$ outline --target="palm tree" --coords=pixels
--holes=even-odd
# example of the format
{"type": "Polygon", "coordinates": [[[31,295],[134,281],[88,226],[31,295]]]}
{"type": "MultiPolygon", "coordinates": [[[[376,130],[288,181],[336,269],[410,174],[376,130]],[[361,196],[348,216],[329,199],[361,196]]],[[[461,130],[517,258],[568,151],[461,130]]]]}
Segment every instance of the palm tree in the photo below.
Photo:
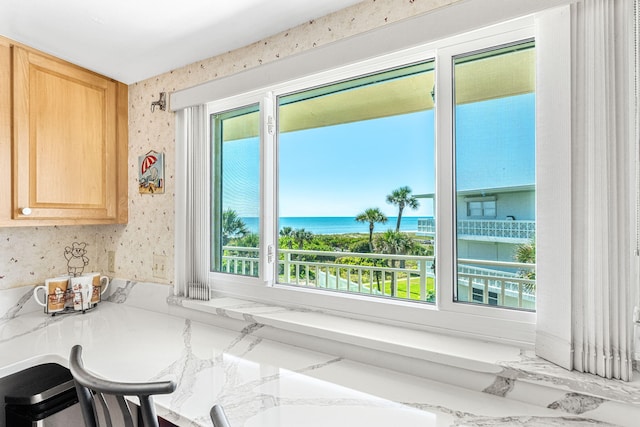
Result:
{"type": "Polygon", "coordinates": [[[228,208],[223,212],[222,217],[222,240],[223,246],[227,244],[231,239],[243,237],[249,233],[249,231],[245,223],[237,214],[237,212],[230,208],[228,208]]]}
{"type": "Polygon", "coordinates": [[[407,186],[403,186],[391,192],[391,194],[387,195],[386,202],[398,206],[398,212],[396,228],[396,232],[400,231],[401,220],[403,211],[406,207],[408,207],[415,210],[419,207],[419,203],[416,197],[411,195],[412,189],[407,186]]]}
{"type": "Polygon", "coordinates": [[[385,224],[388,220],[387,216],[383,214],[379,208],[370,208],[356,216],[355,221],[363,223],[369,222],[369,248],[370,252],[373,252],[373,238],[374,224],[377,223],[385,224]]]}
{"type": "Polygon", "coordinates": [[[304,243],[307,241],[311,241],[313,238],[313,233],[309,231],[307,231],[303,228],[299,229],[296,229],[292,231],[292,236],[294,240],[298,243],[298,248],[299,250],[303,250],[304,243]]]}
{"type": "MultiPolygon", "coordinates": [[[[514,259],[520,263],[535,264],[536,260],[536,242],[534,237],[530,242],[518,245],[515,250],[514,259]]],[[[535,269],[524,269],[519,272],[520,276],[527,279],[536,280],[536,273],[535,269]]],[[[524,285],[524,288],[530,292],[535,292],[535,283],[529,283],[524,285]]]]}
{"type": "MultiPolygon", "coordinates": [[[[375,246],[378,252],[392,255],[401,254],[406,254],[414,249],[416,244],[412,238],[407,234],[391,230],[387,230],[386,232],[376,238],[375,242],[375,246]]],[[[396,274],[392,272],[391,281],[391,294],[393,297],[396,293],[396,274]]],[[[394,268],[396,265],[396,260],[389,259],[389,267],[394,268]]]]}
{"type": "Polygon", "coordinates": [[[293,230],[292,228],[287,226],[288,227],[284,227],[280,230],[279,235],[284,238],[287,238],[287,243],[288,249],[292,249],[293,243],[293,230]]]}
{"type": "Polygon", "coordinates": [[[258,248],[259,246],[259,234],[255,233],[249,233],[236,241],[237,246],[243,247],[258,248]]]}

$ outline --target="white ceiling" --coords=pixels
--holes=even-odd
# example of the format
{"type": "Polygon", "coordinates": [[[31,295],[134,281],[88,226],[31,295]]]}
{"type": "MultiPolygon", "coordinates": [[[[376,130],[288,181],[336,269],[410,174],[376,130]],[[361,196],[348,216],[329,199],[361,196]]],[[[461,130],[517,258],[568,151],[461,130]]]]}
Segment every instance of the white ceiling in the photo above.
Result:
{"type": "Polygon", "coordinates": [[[363,0],[120,0],[0,0],[0,35],[49,53],[128,84],[132,83],[241,47],[356,3],[363,0]]]}

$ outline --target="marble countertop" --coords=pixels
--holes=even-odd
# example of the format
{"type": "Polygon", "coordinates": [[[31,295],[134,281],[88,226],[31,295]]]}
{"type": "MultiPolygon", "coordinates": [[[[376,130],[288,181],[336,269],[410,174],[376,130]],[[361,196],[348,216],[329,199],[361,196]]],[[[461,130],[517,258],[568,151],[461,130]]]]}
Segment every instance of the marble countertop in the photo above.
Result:
{"type": "Polygon", "coordinates": [[[457,426],[580,426],[636,425],[638,410],[620,411],[619,407],[594,402],[591,410],[576,414],[562,410],[562,404],[545,407],[452,385],[266,339],[260,336],[261,323],[252,323],[240,331],[225,329],[185,318],[146,310],[124,304],[104,302],[88,313],[49,317],[38,311],[0,318],[0,377],[36,364],[53,361],[66,365],[71,346],[78,343],[83,345],[85,366],[106,378],[125,381],[177,380],[178,386],[173,394],[155,397],[158,414],[180,426],[210,426],[209,409],[216,403],[223,404],[233,427],[343,427],[352,426],[387,427],[391,425],[404,427],[457,426]]]}

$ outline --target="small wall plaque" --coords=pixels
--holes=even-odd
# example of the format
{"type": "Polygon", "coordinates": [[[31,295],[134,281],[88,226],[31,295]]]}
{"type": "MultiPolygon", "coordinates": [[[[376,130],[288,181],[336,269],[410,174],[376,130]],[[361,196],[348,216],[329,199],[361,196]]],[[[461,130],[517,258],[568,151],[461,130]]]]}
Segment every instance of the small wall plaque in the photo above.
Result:
{"type": "Polygon", "coordinates": [[[139,169],[139,192],[142,194],[161,194],[165,191],[164,168],[164,153],[159,153],[152,150],[146,154],[138,157],[139,169]]]}

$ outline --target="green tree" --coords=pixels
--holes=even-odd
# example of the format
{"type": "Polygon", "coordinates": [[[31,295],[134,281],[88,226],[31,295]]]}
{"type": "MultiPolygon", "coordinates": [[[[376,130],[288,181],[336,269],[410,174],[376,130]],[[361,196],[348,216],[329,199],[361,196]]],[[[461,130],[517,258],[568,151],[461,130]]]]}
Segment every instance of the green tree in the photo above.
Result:
{"type": "MultiPolygon", "coordinates": [[[[516,261],[522,263],[535,264],[536,260],[536,243],[534,238],[528,243],[521,244],[517,246],[515,251],[514,258],[516,261]]],[[[535,280],[536,278],[536,273],[535,269],[524,269],[519,272],[520,276],[528,279],[535,280]]],[[[527,284],[523,287],[531,292],[535,291],[535,284],[527,284]]]]}
{"type": "Polygon", "coordinates": [[[240,238],[235,241],[235,244],[240,247],[246,247],[255,248],[259,247],[259,235],[256,233],[250,233],[240,238]]]}
{"type": "MultiPolygon", "coordinates": [[[[380,259],[367,258],[353,257],[341,257],[335,259],[335,263],[346,265],[366,266],[377,267],[384,267],[384,260],[380,259]]],[[[381,282],[380,284],[381,271],[377,269],[373,271],[373,278],[370,272],[369,278],[370,282],[375,278],[377,286],[377,290],[382,293],[381,282]]],[[[352,280],[351,279],[348,274],[345,274],[348,280],[352,280]]],[[[353,280],[359,280],[356,276],[353,280]]],[[[370,287],[374,284],[370,283],[370,287]]]]}
{"type": "Polygon", "coordinates": [[[349,243],[346,250],[349,252],[364,253],[369,253],[373,252],[370,246],[369,242],[367,238],[360,239],[356,238],[353,238],[353,242],[349,243]]]}
{"type": "MultiPolygon", "coordinates": [[[[416,244],[412,238],[405,233],[391,230],[388,230],[377,237],[374,242],[374,246],[378,252],[386,254],[399,255],[410,253],[415,248],[416,244]]],[[[395,295],[396,291],[396,274],[392,273],[391,278],[391,296],[395,295]]],[[[395,268],[397,260],[389,259],[389,267],[395,268]]]]}
{"type": "Polygon", "coordinates": [[[307,231],[303,228],[299,229],[296,229],[292,231],[292,236],[294,241],[297,242],[299,250],[303,250],[305,241],[306,242],[310,242],[313,238],[313,233],[309,231],[307,231]]]}
{"type": "Polygon", "coordinates": [[[292,249],[293,243],[293,230],[292,228],[287,226],[282,228],[279,233],[280,237],[284,238],[286,242],[288,249],[292,249]]]}
{"type": "Polygon", "coordinates": [[[410,208],[414,210],[419,207],[419,203],[416,197],[411,195],[412,189],[406,185],[395,190],[393,190],[391,194],[387,195],[386,199],[387,203],[393,204],[398,207],[398,212],[396,228],[395,232],[399,232],[400,230],[401,221],[403,212],[406,207],[410,208]]]}
{"type": "Polygon", "coordinates": [[[250,233],[244,221],[238,216],[236,211],[228,207],[222,214],[222,241],[223,247],[232,239],[241,238],[250,233]]]}
{"type": "Polygon", "coordinates": [[[378,223],[385,224],[388,220],[387,216],[383,214],[379,208],[369,208],[364,211],[356,216],[355,221],[363,223],[369,223],[369,248],[370,252],[374,252],[373,243],[373,235],[375,224],[378,223]]]}

